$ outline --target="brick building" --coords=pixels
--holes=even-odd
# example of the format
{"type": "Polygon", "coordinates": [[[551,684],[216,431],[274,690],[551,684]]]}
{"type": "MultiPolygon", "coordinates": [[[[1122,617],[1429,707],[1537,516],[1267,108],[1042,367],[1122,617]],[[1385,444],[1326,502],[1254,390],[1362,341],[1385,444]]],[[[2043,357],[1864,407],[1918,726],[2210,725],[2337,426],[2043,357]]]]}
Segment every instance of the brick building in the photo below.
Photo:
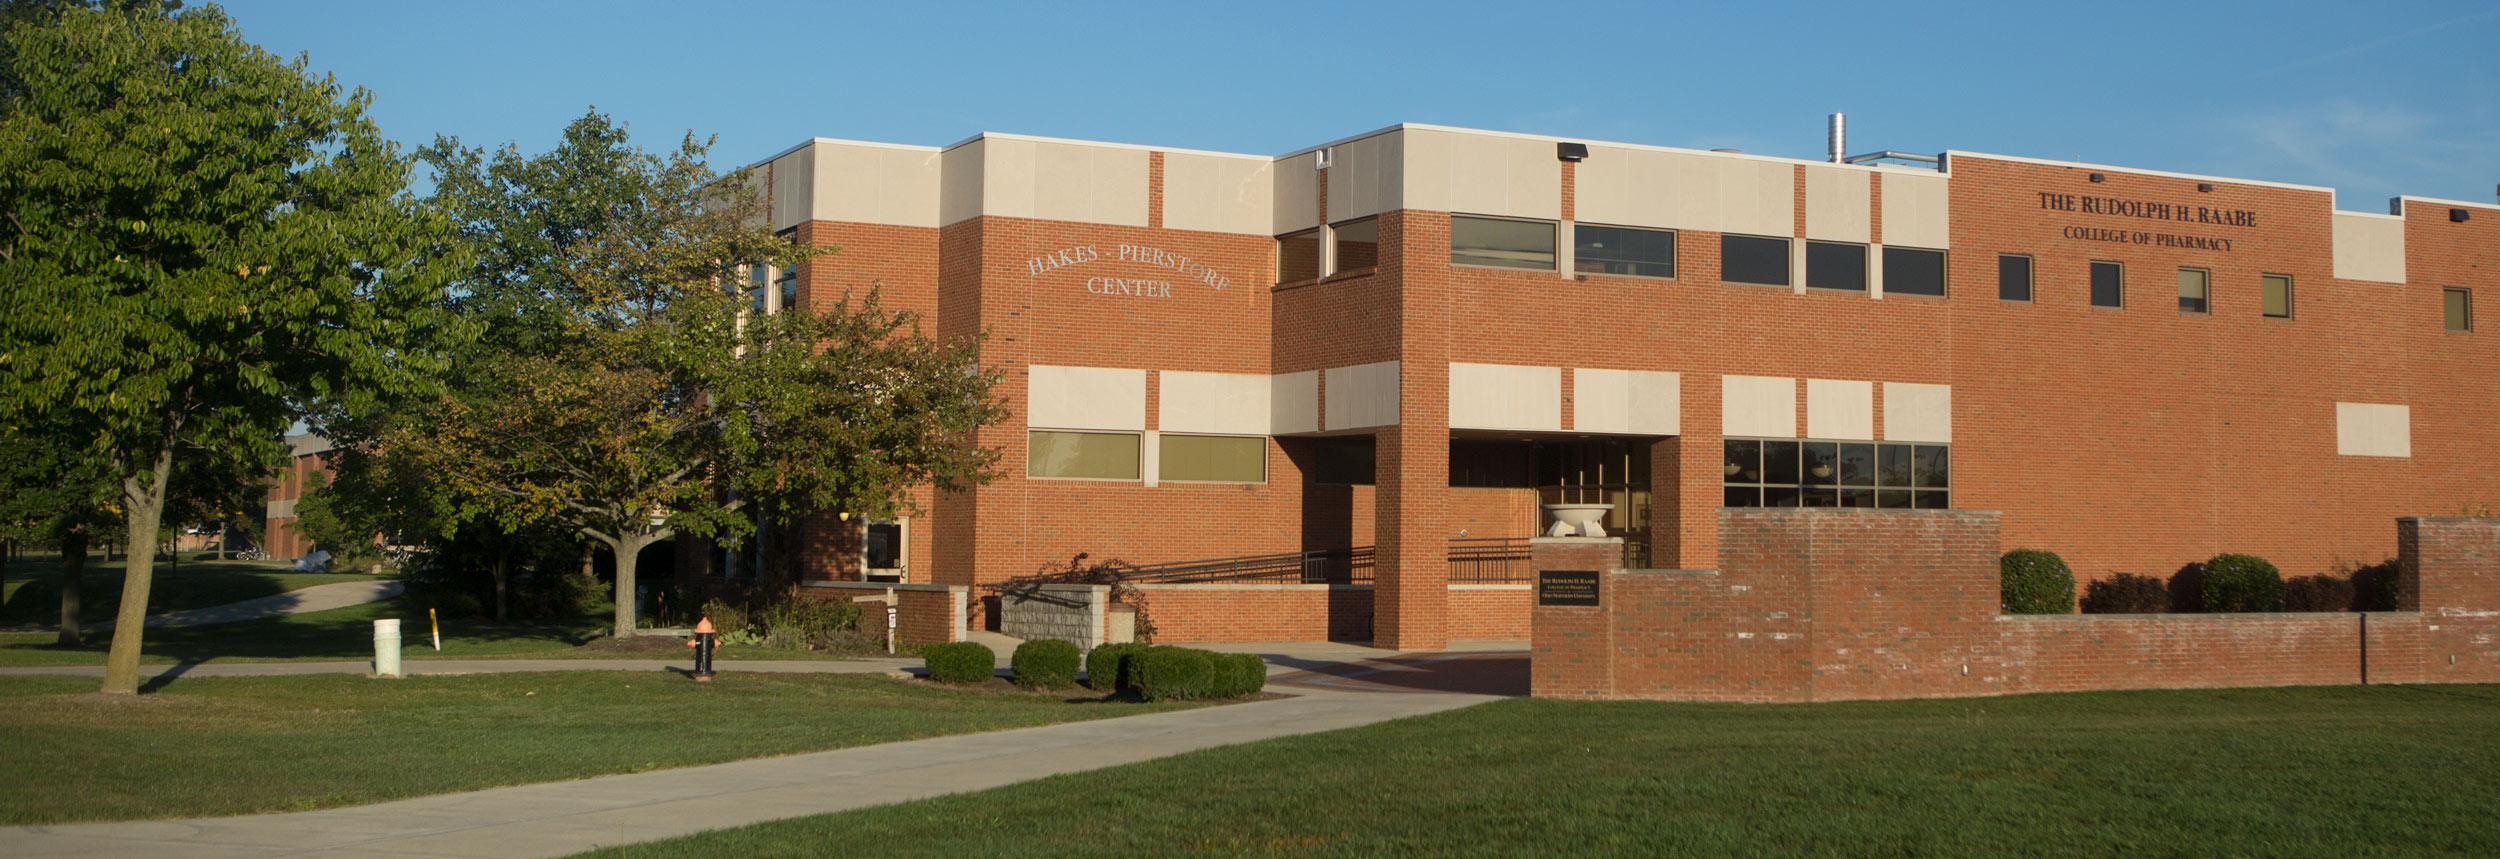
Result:
{"type": "MultiPolygon", "coordinates": [[[[2393,517],[2444,514],[2500,496],[2500,437],[2486,426],[2500,395],[2499,347],[2473,314],[2500,284],[2500,206],[2402,196],[2385,213],[2342,211],[2328,188],[1959,152],[1820,162],[1408,124],[1273,157],[986,134],[943,148],[815,139],[756,165],[777,228],[840,252],[756,280],[757,303],[828,302],[873,286],[943,337],[986,333],[983,363],[1002,371],[1007,418],[977,439],[1004,452],[997,481],[963,493],[918,492],[915,517],[891,523],[816,517],[799,526],[807,579],[896,581],[959,594],[943,628],[984,622],[980,589],[1080,553],[1182,569],[1288,572],[1156,585],[1151,598],[1165,640],[1353,638],[1404,648],[1527,634],[1524,540],[1546,526],[1540,503],[1600,503],[1633,568],[1715,568],[1720,509],[1756,505],[2001,510],[2004,545],[2058,550],[2083,577],[2168,573],[2224,550],[2266,555],[2292,576],[2394,556],[2393,517]]],[[[681,572],[720,571],[723,553],[688,546],[681,572]]]]}

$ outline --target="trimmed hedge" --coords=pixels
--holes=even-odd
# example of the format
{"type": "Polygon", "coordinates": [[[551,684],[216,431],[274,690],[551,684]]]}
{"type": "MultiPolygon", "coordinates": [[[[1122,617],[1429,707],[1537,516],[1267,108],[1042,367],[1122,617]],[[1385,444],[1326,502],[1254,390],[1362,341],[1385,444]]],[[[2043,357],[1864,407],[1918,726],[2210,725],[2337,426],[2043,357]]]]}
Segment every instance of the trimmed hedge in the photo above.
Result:
{"type": "Polygon", "coordinates": [[[2004,612],[2014,614],[2064,614],[2073,612],[2076,604],[2075,581],[2072,571],[2059,555],[2048,550],[2017,549],[2006,553],[2000,559],[2001,583],[2001,602],[2004,612]]]}
{"type": "Polygon", "coordinates": [[[2355,599],[2354,583],[2350,579],[2329,575],[2313,575],[2292,578],[2285,582],[2285,610],[2296,612],[2344,612],[2353,610],[2355,599]]]}
{"type": "Polygon", "coordinates": [[[1062,640],[1039,639],[1022,642],[1011,655],[1012,680],[1017,686],[1029,689],[1047,689],[1073,687],[1083,653],[1075,644],[1062,640]]]}
{"type": "Polygon", "coordinates": [[[2083,613],[2104,614],[2139,614],[2162,613],[2169,607],[2168,587],[2162,580],[2151,576],[2121,573],[2107,579],[2097,580],[2088,584],[2080,606],[2083,613]]]}
{"type": "Polygon", "coordinates": [[[1263,688],[1267,669],[1262,659],[1255,654],[1223,654],[1215,657],[1215,675],[1211,697],[1228,698],[1239,697],[1255,694],[1263,688]]]}
{"type": "Polygon", "coordinates": [[[925,645],[922,649],[929,679],[949,683],[981,683],[993,678],[996,670],[996,655],[989,647],[976,642],[954,642],[925,645]]]}
{"type": "Polygon", "coordinates": [[[1146,648],[1126,662],[1129,680],[1142,698],[1149,701],[1194,700],[1239,697],[1257,693],[1263,688],[1266,677],[1266,666],[1256,654],[1221,654],[1195,649],[1159,646],[1146,648]]]}
{"type": "Polygon", "coordinates": [[[2201,580],[2202,610],[2208,612],[2278,612],[2285,609],[2285,585],[2279,571],[2272,563],[2260,557],[2242,554],[2221,554],[2205,562],[2201,580]]]}
{"type": "Polygon", "coordinates": [[[2376,564],[2359,567],[2353,571],[2351,581],[2356,594],[2355,609],[2368,612],[2396,612],[2401,604],[2402,591],[2398,559],[2391,558],[2376,564]]]}
{"type": "Polygon", "coordinates": [[[1099,644],[1086,659],[1087,687],[1096,691],[1108,693],[1133,690],[1135,686],[1133,675],[1133,659],[1147,649],[1148,645],[1136,643],[1099,644]]]}

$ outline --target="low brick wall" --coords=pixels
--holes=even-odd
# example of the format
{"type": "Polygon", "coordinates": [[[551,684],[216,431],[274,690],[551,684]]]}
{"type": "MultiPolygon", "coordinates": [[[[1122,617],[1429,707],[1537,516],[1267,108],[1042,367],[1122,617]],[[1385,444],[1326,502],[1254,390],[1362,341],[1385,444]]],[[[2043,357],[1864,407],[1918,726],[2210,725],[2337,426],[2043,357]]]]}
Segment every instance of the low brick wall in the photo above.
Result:
{"type": "MultiPolygon", "coordinates": [[[[850,601],[858,597],[882,595],[890,590],[895,594],[897,609],[897,640],[906,643],[939,643],[963,640],[967,624],[967,587],[956,585],[902,584],[815,581],[803,583],[801,593],[820,599],[850,601]]],[[[882,605],[864,604],[863,625],[876,624],[882,605]]]]}
{"type": "Polygon", "coordinates": [[[1447,635],[1452,640],[1515,640],[1529,638],[1531,625],[1532,587],[1524,584],[1459,584],[1450,586],[1447,635]]]}
{"type": "Polygon", "coordinates": [[[1534,607],[1532,687],[1536,696],[1766,702],[1941,697],[2106,689],[2500,681],[2500,519],[2399,519],[2400,558],[2413,611],[2367,614],[2068,615],[2010,616],[1998,614],[1997,516],[1984,511],[1865,511],[1729,510],[1721,513],[1721,571],[1606,570],[1585,547],[1536,543],[1536,569],[1600,569],[1599,607],[1534,607]]]}
{"type": "Polygon", "coordinates": [[[1137,586],[1145,600],[1146,617],[1155,625],[1154,642],[1170,644],[1213,642],[1367,640],[1371,637],[1372,589],[1369,585],[1286,584],[1276,585],[1176,584],[1137,586]]]}

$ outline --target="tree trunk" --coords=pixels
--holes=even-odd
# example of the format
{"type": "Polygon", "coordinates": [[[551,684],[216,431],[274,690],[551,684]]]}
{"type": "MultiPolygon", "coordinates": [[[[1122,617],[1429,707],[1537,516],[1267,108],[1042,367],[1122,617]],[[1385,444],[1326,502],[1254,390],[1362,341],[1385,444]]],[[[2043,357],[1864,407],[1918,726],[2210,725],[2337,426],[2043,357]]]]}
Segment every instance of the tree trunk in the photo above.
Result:
{"type": "Polygon", "coordinates": [[[152,582],[154,553],[172,470],[172,445],[164,444],[157,453],[150,475],[123,478],[123,492],[129,533],[122,600],[118,610],[101,691],[106,694],[137,694],[140,650],[152,582]]]}
{"type": "Polygon", "coordinates": [[[231,531],[231,526],[228,519],[221,517],[218,521],[220,528],[218,534],[218,547],[216,555],[217,560],[224,561],[229,559],[229,550],[231,531]]]}
{"type": "Polygon", "coordinates": [[[615,559],[614,637],[621,638],[632,637],[637,633],[636,624],[635,571],[640,551],[661,538],[651,534],[619,534],[617,540],[609,544],[615,559]]]}
{"type": "Polygon", "coordinates": [[[57,643],[64,646],[78,646],[83,644],[81,622],[82,576],[87,553],[87,536],[83,526],[67,531],[61,538],[62,563],[60,625],[57,643]]]}
{"type": "Polygon", "coordinates": [[[508,577],[507,554],[504,550],[498,550],[491,567],[495,593],[495,620],[504,621],[508,619],[507,585],[508,577]]]}

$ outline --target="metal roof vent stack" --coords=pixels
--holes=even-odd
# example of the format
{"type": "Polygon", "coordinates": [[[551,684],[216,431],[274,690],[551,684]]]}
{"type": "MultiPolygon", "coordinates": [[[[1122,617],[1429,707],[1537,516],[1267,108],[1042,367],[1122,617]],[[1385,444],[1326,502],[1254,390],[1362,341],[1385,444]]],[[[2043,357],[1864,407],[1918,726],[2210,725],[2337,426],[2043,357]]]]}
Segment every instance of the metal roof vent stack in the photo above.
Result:
{"type": "Polygon", "coordinates": [[[1845,114],[1836,112],[1829,115],[1827,140],[1829,152],[1829,161],[1836,164],[1843,163],[1845,156],[1845,114]]]}

